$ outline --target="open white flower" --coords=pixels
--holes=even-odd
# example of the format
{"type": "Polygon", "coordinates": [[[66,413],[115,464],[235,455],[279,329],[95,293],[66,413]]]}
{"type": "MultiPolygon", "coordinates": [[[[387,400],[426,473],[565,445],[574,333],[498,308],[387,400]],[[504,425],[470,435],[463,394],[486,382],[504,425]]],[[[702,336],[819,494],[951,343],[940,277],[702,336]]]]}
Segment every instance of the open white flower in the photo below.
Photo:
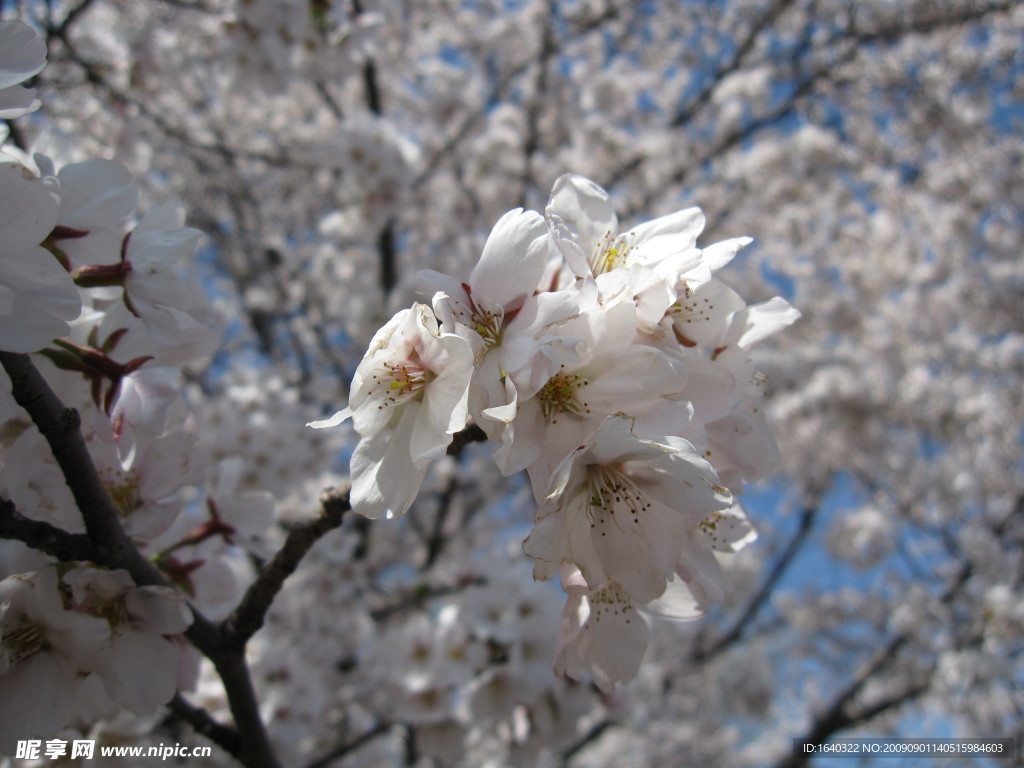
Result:
{"type": "MultiPolygon", "coordinates": [[[[400,311],[375,336],[354,377],[349,406],[328,419],[309,424],[315,428],[335,426],[351,416],[361,439],[351,459],[352,492],[352,509],[371,518],[404,515],[415,498],[429,462],[442,457],[454,434],[467,424],[469,383],[473,372],[473,352],[467,340],[453,333],[442,333],[430,307],[417,303],[413,308],[400,311]]],[[[434,301],[443,299],[442,293],[434,301]]]]}
{"type": "Polygon", "coordinates": [[[668,266],[677,273],[685,266],[695,262],[699,254],[695,250],[696,239],[704,227],[705,218],[699,208],[687,208],[647,222],[620,233],[612,200],[606,191],[590,180],[574,174],[565,174],[555,181],[545,214],[551,233],[569,268],[576,277],[594,277],[633,265],[642,265],[657,269],[668,266]]]}
{"type": "Polygon", "coordinates": [[[110,636],[108,624],[102,619],[65,608],[62,602],[55,570],[47,569],[35,572],[13,575],[0,582],[0,753],[14,755],[17,739],[52,737],[62,728],[73,713],[79,687],[87,675],[94,670],[110,636]]]}
{"type": "Polygon", "coordinates": [[[535,560],[534,578],[549,579],[567,563],[577,566],[592,589],[614,580],[638,605],[660,598],[677,568],[687,531],[713,512],[729,507],[732,496],[719,483],[712,466],[699,457],[687,441],[669,437],[663,443],[639,439],[632,433],[632,420],[612,416],[602,425],[590,442],[570,454],[552,474],[547,503],[538,511],[538,520],[524,544],[524,551],[535,560]]]}
{"type": "Polygon", "coordinates": [[[561,584],[568,597],[560,623],[556,643],[554,665],[555,673],[579,680],[584,669],[589,671],[601,691],[610,692],[617,683],[630,681],[635,678],[648,645],[649,627],[624,589],[612,580],[592,589],[574,566],[567,566],[562,571],[561,584]]]}
{"type": "Polygon", "coordinates": [[[420,294],[435,295],[439,290],[448,296],[440,320],[446,325],[458,324],[476,333],[467,336],[476,348],[500,344],[505,326],[514,319],[525,303],[537,290],[548,261],[546,230],[543,218],[537,212],[514,209],[503,216],[495,225],[486,242],[479,261],[473,269],[467,282],[462,283],[437,271],[423,270],[416,276],[420,294]]]}
{"type": "Polygon", "coordinates": [[[182,593],[169,587],[151,586],[137,587],[126,571],[107,571],[82,566],[72,569],[63,579],[71,589],[72,602],[77,610],[105,620],[110,628],[110,639],[96,669],[105,691],[114,701],[137,715],[150,714],[168,701],[177,689],[178,650],[167,636],[181,634],[192,624],[192,617],[182,593]]]}
{"type": "Polygon", "coordinates": [[[72,279],[53,255],[40,245],[56,225],[59,205],[55,178],[40,179],[10,156],[0,153],[0,349],[12,352],[34,352],[69,332],[68,321],[77,318],[81,309],[81,299],[72,279]]]}
{"type": "Polygon", "coordinates": [[[587,442],[610,414],[626,414],[634,420],[634,433],[647,438],[682,431],[689,419],[689,408],[674,399],[686,382],[685,368],[680,360],[670,357],[654,347],[634,343],[636,332],[636,306],[627,296],[610,303],[600,303],[593,296],[580,307],[578,315],[558,328],[565,337],[577,340],[571,354],[560,358],[557,369],[538,386],[525,381],[520,384],[515,419],[507,425],[501,436],[503,444],[494,455],[503,472],[510,474],[528,467],[540,490],[546,492],[549,473],[572,449],[587,442]]]}
{"type": "Polygon", "coordinates": [[[184,257],[191,257],[196,250],[201,234],[198,230],[184,227],[184,212],[176,203],[167,203],[149,211],[130,234],[127,239],[124,261],[128,268],[124,278],[124,294],[126,304],[145,324],[158,342],[171,343],[184,331],[191,331],[200,325],[191,314],[194,298],[191,287],[182,280],[178,270],[178,263],[184,257]]]}

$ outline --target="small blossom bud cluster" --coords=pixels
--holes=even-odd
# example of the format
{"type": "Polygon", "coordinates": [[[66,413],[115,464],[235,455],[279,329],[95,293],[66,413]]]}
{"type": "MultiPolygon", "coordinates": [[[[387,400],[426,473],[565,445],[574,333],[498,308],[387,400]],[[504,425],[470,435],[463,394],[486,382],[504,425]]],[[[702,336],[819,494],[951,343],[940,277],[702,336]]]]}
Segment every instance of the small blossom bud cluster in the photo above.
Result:
{"type": "Polygon", "coordinates": [[[593,182],[572,174],[557,179],[544,214],[516,209],[500,218],[487,240],[479,261],[464,282],[429,270],[419,275],[420,291],[431,300],[400,312],[377,333],[355,374],[348,406],[315,427],[335,426],[350,417],[360,438],[351,460],[353,509],[370,517],[403,515],[411,506],[430,462],[444,455],[455,434],[474,422],[495,445],[494,460],[505,475],[527,470],[538,508],[535,524],[524,545],[538,580],[560,575],[568,600],[556,644],[555,670],[575,678],[587,669],[603,690],[635,677],[649,637],[641,611],[673,618],[691,618],[724,593],[723,576],[715,553],[734,552],[754,538],[754,531],[734,494],[766,471],[778,453],[761,409],[763,379],[747,356],[752,346],[800,316],[782,297],[750,306],[716,275],[750,239],[737,238],[701,248],[695,244],[705,221],[700,209],[690,208],[620,231],[610,196],[593,182]]]}

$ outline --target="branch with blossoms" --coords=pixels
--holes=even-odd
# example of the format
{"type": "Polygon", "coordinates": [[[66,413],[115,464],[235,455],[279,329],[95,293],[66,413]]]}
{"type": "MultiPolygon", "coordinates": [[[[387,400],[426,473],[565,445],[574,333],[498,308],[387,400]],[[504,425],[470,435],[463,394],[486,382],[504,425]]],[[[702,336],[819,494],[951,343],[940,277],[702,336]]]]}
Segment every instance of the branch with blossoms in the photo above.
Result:
{"type": "MultiPolygon", "coordinates": [[[[27,355],[0,352],[0,360],[11,381],[11,392],[16,402],[26,410],[48,442],[85,520],[86,534],[70,534],[45,523],[28,520],[17,513],[13,504],[6,502],[0,506],[2,535],[16,539],[62,560],[87,560],[114,572],[125,571],[139,588],[154,586],[169,591],[169,581],[138,550],[119,523],[117,510],[107,493],[91,459],[80,431],[78,413],[62,404],[27,355]]],[[[277,765],[264,728],[244,660],[244,642],[239,649],[227,639],[226,633],[207,619],[195,607],[190,607],[190,618],[180,629],[196,647],[214,663],[222,677],[241,738],[236,755],[244,765],[271,768],[277,765]]]]}
{"type": "MultiPolygon", "coordinates": [[[[57,169],[48,157],[11,154],[0,161],[3,222],[25,222],[5,229],[0,286],[11,321],[0,328],[0,354],[15,406],[0,402],[19,428],[3,467],[11,498],[0,510],[0,530],[39,550],[0,581],[4,624],[1,675],[13,683],[0,692],[0,751],[25,735],[50,737],[79,717],[79,698],[146,716],[166,706],[250,767],[278,766],[245,653],[289,579],[350,510],[368,519],[401,517],[412,508],[433,465],[479,439],[491,442],[495,467],[505,476],[526,472],[537,509],[533,527],[522,545],[538,582],[558,575],[567,599],[560,619],[548,616],[541,601],[521,590],[511,624],[493,605],[480,608],[490,625],[480,629],[449,605],[408,635],[384,638],[366,665],[381,667],[389,647],[402,645],[413,663],[432,655],[416,635],[442,638],[441,671],[384,681],[400,703],[365,734],[402,720],[410,755],[438,700],[485,702],[517,683],[525,700],[537,703],[548,684],[516,680],[535,652],[523,625],[555,634],[553,671],[576,681],[588,676],[605,694],[637,677],[649,638],[647,618],[696,619],[728,589],[721,562],[757,537],[738,496],[778,455],[761,407],[763,378],[748,355],[752,347],[800,317],[781,297],[750,306],[719,275],[750,238],[742,237],[697,247],[705,216],[692,207],[631,227],[620,227],[612,198],[593,181],[571,173],[557,178],[544,211],[511,210],[497,221],[471,274],[462,279],[426,270],[417,277],[423,301],[400,311],[375,334],[354,375],[346,407],[310,426],[324,430],[351,420],[357,435],[346,488],[323,493],[318,517],[292,526],[243,591],[214,600],[216,572],[275,522],[271,495],[239,489],[240,462],[227,458],[206,466],[180,392],[182,364],[212,353],[219,341],[198,293],[180,279],[178,265],[194,256],[200,237],[173,203],[137,215],[135,183],[119,164],[97,159],[57,169]],[[197,670],[181,638],[211,662],[223,685],[234,728],[183,698],[177,669],[197,670]],[[72,691],[56,708],[14,711],[15,695],[29,688],[72,691]]],[[[383,293],[393,288],[394,229],[387,215],[378,227],[383,293]]],[[[376,621],[448,591],[426,583],[401,602],[366,615],[376,621]]],[[[444,493],[425,557],[438,560],[447,503],[444,493]]],[[[500,577],[458,573],[455,590],[470,592],[500,577]]],[[[373,60],[363,66],[371,111],[381,112],[373,60]]],[[[555,42],[550,28],[544,51],[553,56],[555,42]]]]}
{"type": "Polygon", "coordinates": [[[544,214],[514,209],[498,220],[466,282],[430,270],[419,274],[418,288],[429,301],[398,312],[375,336],[354,375],[348,406],[310,427],[331,428],[351,419],[360,439],[350,460],[352,510],[369,518],[398,518],[410,509],[431,463],[445,455],[455,436],[472,421],[496,446],[493,457],[503,475],[527,471],[539,512],[523,547],[540,581],[558,574],[568,597],[556,646],[555,671],[577,679],[587,670],[605,692],[637,675],[649,634],[641,612],[676,619],[693,618],[724,595],[725,583],[715,552],[734,553],[754,538],[753,527],[734,495],[765,472],[777,453],[759,407],[761,379],[746,354],[754,344],[796,320],[800,314],[780,298],[750,307],[716,275],[750,239],[740,238],[697,249],[704,216],[694,207],[621,231],[608,193],[589,180],[569,173],[556,181],[544,214]]]}

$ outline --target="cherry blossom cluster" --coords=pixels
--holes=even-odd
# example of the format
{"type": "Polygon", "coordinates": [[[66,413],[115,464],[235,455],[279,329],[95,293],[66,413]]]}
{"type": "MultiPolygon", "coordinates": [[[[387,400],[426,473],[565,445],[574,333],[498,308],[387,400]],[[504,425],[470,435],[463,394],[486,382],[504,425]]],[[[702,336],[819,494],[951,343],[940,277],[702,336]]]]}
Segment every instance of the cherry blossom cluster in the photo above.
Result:
{"type": "MultiPolygon", "coordinates": [[[[49,158],[6,148],[0,154],[0,353],[34,353],[31,360],[63,402],[78,409],[86,449],[123,528],[139,551],[163,572],[172,586],[137,585],[127,571],[100,567],[89,556],[53,558],[12,539],[0,540],[0,752],[14,754],[15,739],[51,737],[66,726],[82,726],[125,710],[139,716],[154,713],[194,676],[198,657],[181,636],[194,621],[185,596],[214,613],[225,613],[237,602],[240,586],[225,574],[229,549],[273,523],[274,509],[270,495],[238,491],[239,468],[228,459],[208,468],[188,423],[189,413],[181,397],[183,363],[210,355],[220,341],[201,293],[180,278],[178,264],[194,255],[201,233],[183,225],[184,213],[175,203],[137,213],[137,188],[129,171],[119,163],[98,158],[57,168],[49,158]]],[[[22,519],[55,527],[67,536],[88,531],[70,484],[43,435],[13,396],[9,377],[0,374],[0,498],[22,519]]],[[[4,117],[18,116],[39,106],[30,93],[18,84],[45,66],[46,45],[35,31],[17,22],[0,23],[0,94],[4,117]]]]}
{"type": "Polygon", "coordinates": [[[754,530],[734,496],[771,466],[777,452],[761,408],[763,379],[747,355],[752,346],[800,316],[782,297],[750,306],[716,275],[750,239],[737,238],[697,248],[705,217],[693,207],[620,231],[611,197],[595,183],[571,173],[557,179],[544,214],[516,209],[501,217],[489,236],[478,262],[464,282],[430,270],[419,274],[419,288],[430,300],[399,312],[376,334],[355,373],[348,406],[314,427],[334,426],[350,418],[360,438],[351,459],[352,508],[368,517],[399,517],[411,507],[430,463],[444,455],[455,434],[474,422],[496,446],[492,457],[505,475],[527,470],[537,505],[536,522],[524,545],[538,580],[559,575],[568,598],[556,645],[555,670],[575,678],[586,668],[603,690],[634,677],[647,645],[648,628],[639,611],[675,618],[695,617],[726,588],[716,553],[735,551],[754,538],[754,530]]]}

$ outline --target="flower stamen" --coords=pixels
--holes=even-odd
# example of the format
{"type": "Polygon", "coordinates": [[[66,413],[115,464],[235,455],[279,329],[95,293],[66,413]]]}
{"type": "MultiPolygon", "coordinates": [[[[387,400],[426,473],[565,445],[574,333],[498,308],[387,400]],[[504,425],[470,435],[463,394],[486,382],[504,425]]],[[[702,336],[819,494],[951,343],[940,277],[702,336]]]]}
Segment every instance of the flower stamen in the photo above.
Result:
{"type": "Polygon", "coordinates": [[[606,232],[602,239],[598,242],[590,259],[591,270],[594,276],[612,271],[627,264],[629,257],[635,246],[631,243],[632,233],[613,236],[611,232],[606,232]]]}
{"type": "Polygon", "coordinates": [[[370,376],[376,385],[373,391],[382,385],[386,390],[387,394],[383,397],[378,405],[379,410],[392,406],[396,406],[420,395],[428,383],[437,377],[435,373],[418,362],[406,360],[399,362],[382,362],[383,370],[370,376]]]}
{"type": "Polygon", "coordinates": [[[580,416],[590,416],[591,410],[588,403],[578,398],[579,391],[590,384],[589,380],[578,374],[569,374],[560,372],[548,380],[538,393],[543,415],[551,424],[557,423],[557,413],[570,413],[580,416]]]}
{"type": "Polygon", "coordinates": [[[652,506],[634,480],[615,468],[601,465],[594,465],[589,469],[588,484],[590,507],[588,513],[594,527],[594,514],[599,510],[614,516],[617,509],[631,515],[634,523],[639,523],[640,513],[647,511],[652,506]]]}
{"type": "Polygon", "coordinates": [[[23,659],[32,655],[45,647],[45,627],[32,623],[21,623],[10,629],[3,630],[0,639],[0,643],[6,651],[7,662],[12,665],[23,659]]]}

